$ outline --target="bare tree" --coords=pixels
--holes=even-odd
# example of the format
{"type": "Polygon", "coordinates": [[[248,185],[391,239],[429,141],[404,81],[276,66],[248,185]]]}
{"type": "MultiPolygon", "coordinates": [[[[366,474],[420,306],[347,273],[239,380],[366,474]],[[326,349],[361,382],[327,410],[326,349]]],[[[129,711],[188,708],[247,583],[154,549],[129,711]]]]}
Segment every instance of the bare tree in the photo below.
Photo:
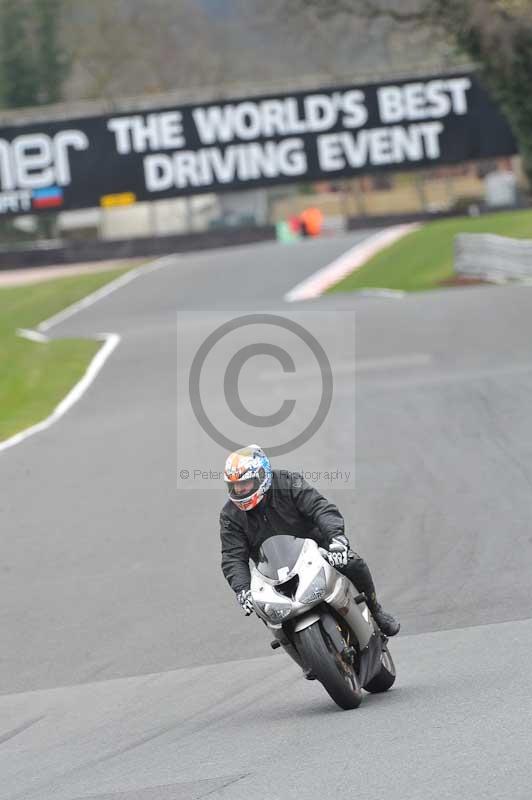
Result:
{"type": "Polygon", "coordinates": [[[72,4],[68,24],[68,37],[73,44],[74,73],[69,89],[70,97],[116,98],[134,94],[155,93],[216,83],[221,72],[216,23],[204,15],[192,0],[182,0],[178,3],[168,0],[153,0],[148,4],[134,0],[94,0],[89,4],[72,4]]]}
{"type": "Polygon", "coordinates": [[[93,0],[90,4],[66,3],[65,22],[73,51],[73,71],[67,94],[69,99],[92,97],[116,98],[121,96],[203,86],[228,91],[235,82],[262,88],[273,82],[286,81],[296,86],[298,79],[330,81],[361,79],[380,73],[392,74],[414,68],[440,67],[454,57],[452,50],[442,38],[435,43],[425,27],[405,34],[390,20],[383,18],[372,19],[353,15],[323,17],[322,8],[295,0],[230,0],[226,16],[213,16],[202,11],[196,0],[153,0],[148,4],[143,0],[93,0]]]}
{"type": "Polygon", "coordinates": [[[330,2],[330,13],[325,14],[321,5],[303,0],[269,0],[268,4],[260,0],[233,0],[231,5],[239,8],[239,16],[246,21],[246,30],[260,33],[267,44],[269,58],[286,77],[295,78],[299,75],[311,73],[333,80],[343,79],[358,80],[381,75],[448,65],[456,57],[453,48],[441,37],[436,42],[427,27],[408,32],[401,29],[391,20],[384,17],[372,17],[358,14],[332,13],[338,4],[330,2]]]}

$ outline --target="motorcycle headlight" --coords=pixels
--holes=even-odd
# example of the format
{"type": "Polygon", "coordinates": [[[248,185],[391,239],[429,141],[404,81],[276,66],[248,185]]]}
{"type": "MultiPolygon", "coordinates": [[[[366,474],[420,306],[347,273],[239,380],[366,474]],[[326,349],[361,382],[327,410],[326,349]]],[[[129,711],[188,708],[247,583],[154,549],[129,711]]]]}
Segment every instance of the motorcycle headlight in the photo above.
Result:
{"type": "Polygon", "coordinates": [[[258,605],[263,613],[273,622],[279,622],[286,618],[291,613],[292,607],[291,605],[283,604],[259,602],[255,601],[256,605],[258,605]]]}
{"type": "Polygon", "coordinates": [[[319,572],[309,586],[301,596],[300,595],[299,601],[304,604],[312,603],[321,599],[326,594],[326,577],[324,568],[322,567],[319,572]]]}

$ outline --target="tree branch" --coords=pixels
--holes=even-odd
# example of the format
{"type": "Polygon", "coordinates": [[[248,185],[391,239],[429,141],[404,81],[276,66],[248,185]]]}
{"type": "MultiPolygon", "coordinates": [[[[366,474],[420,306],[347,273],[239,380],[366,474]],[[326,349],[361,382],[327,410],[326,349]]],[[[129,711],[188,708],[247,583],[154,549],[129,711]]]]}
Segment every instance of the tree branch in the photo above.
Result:
{"type": "Polygon", "coordinates": [[[431,4],[430,0],[425,0],[420,9],[408,11],[401,11],[388,6],[384,6],[372,0],[359,0],[359,3],[352,3],[352,11],[356,10],[353,6],[360,5],[358,12],[370,19],[387,18],[395,22],[407,24],[428,22],[426,21],[431,18],[431,4]]]}
{"type": "Polygon", "coordinates": [[[313,6],[321,18],[326,18],[340,14],[345,14],[362,16],[368,19],[388,18],[395,22],[409,24],[426,22],[431,16],[431,0],[424,0],[418,10],[402,11],[373,0],[306,0],[305,6],[313,6]]]}

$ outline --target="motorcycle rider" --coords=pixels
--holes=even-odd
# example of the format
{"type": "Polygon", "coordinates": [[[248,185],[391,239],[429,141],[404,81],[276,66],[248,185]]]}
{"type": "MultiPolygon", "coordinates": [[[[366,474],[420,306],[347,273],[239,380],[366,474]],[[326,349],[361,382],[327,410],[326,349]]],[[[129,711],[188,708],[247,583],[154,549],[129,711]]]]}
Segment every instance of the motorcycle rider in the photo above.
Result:
{"type": "Polygon", "coordinates": [[[401,624],[390,614],[385,612],[377,600],[374,583],[368,565],[358,554],[353,552],[344,531],[344,520],[338,509],[306,481],[300,473],[283,470],[272,470],[270,461],[260,446],[253,444],[229,454],[223,474],[230,495],[220,514],[220,527],[222,558],[222,570],[246,616],[254,611],[251,597],[249,559],[256,560],[261,543],[277,532],[313,539],[326,550],[329,562],[352,581],[358,590],[366,595],[368,607],[381,630],[388,637],[398,633],[401,624]]]}

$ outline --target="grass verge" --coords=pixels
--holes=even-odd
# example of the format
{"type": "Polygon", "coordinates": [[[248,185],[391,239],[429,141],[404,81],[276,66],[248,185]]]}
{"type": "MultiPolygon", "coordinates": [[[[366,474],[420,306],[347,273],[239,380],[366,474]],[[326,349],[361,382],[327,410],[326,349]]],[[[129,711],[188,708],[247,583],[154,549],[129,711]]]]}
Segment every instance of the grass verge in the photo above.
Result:
{"type": "Polygon", "coordinates": [[[16,335],[16,328],[35,328],[39,323],[124,273],[127,268],[52,280],[46,282],[10,288],[0,288],[0,442],[47,417],[84,373],[93,356],[101,346],[100,342],[87,339],[64,339],[42,343],[31,342],[16,335]]]}
{"type": "Polygon", "coordinates": [[[474,218],[468,217],[455,218],[431,222],[382,251],[371,259],[362,267],[331,288],[329,292],[343,292],[364,288],[375,287],[414,291],[434,288],[454,275],[453,262],[453,244],[454,236],[459,233],[492,233],[515,238],[532,238],[532,211],[523,211],[495,213],[474,218]]]}

